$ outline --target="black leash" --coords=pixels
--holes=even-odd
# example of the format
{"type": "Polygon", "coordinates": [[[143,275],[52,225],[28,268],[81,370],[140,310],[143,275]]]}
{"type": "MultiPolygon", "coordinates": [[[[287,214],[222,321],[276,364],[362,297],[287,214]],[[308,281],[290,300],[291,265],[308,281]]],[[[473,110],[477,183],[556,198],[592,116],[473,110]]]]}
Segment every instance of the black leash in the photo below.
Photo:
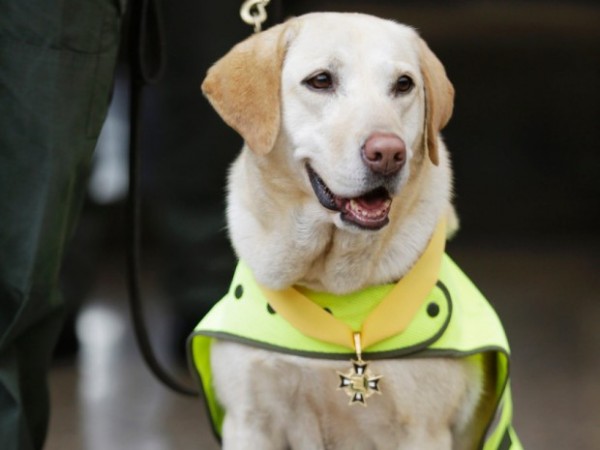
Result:
{"type": "MultiPolygon", "coordinates": [[[[158,360],[150,342],[143,311],[140,288],[140,260],[141,240],[140,236],[141,212],[141,194],[140,190],[141,158],[140,150],[141,132],[142,93],[145,85],[157,83],[161,78],[165,67],[164,30],[158,0],[129,0],[129,23],[130,99],[129,186],[127,213],[127,222],[130,244],[128,250],[128,284],[130,311],[136,340],[143,358],[155,377],[175,392],[188,396],[196,397],[200,395],[199,391],[182,384],[166,371],[158,360]]],[[[276,1],[273,15],[276,23],[281,21],[283,14],[282,1],[276,1]]]]}
{"type": "Polygon", "coordinates": [[[187,396],[199,396],[199,392],[180,383],[169,374],[159,362],[152,347],[144,318],[140,289],[140,243],[141,196],[140,187],[141,159],[140,155],[142,96],[144,85],[158,82],[162,76],[165,67],[164,54],[164,29],[157,0],[130,0],[130,32],[129,36],[130,64],[130,113],[129,172],[128,225],[130,244],[128,251],[128,283],[130,310],[137,343],[143,358],[153,374],[163,383],[174,391],[187,396]]]}

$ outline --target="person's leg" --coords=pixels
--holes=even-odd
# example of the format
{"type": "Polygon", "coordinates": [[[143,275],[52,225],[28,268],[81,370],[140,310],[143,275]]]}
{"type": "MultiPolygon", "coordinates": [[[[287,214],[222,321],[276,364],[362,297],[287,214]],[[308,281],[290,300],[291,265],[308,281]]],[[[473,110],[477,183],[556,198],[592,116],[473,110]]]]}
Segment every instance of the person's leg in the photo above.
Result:
{"type": "Polygon", "coordinates": [[[46,433],[49,411],[47,376],[51,353],[62,322],[62,301],[57,289],[57,280],[61,259],[81,203],[90,159],[107,108],[119,42],[121,10],[118,0],[100,0],[26,1],[0,0],[0,410],[0,440],[3,450],[42,448],[46,433]]]}

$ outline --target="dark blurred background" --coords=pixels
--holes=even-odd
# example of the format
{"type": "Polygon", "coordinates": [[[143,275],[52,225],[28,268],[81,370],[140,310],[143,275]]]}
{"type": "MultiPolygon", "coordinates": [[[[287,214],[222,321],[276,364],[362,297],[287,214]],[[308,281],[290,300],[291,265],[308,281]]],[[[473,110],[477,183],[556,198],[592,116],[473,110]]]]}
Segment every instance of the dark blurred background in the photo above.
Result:
{"type": "MultiPolygon", "coordinates": [[[[600,160],[600,5],[591,1],[418,1],[273,1],[268,8],[271,18],[315,11],[360,11],[404,22],[417,28],[444,64],[457,92],[453,118],[443,133],[453,158],[457,207],[463,227],[448,250],[497,308],[504,322],[514,352],[513,377],[516,427],[527,449],[600,449],[600,160]]],[[[145,91],[143,154],[144,250],[143,288],[153,340],[163,361],[184,378],[183,340],[208,307],[227,289],[234,261],[224,230],[224,190],[227,168],[241,147],[241,139],[223,124],[200,94],[199,85],[208,66],[252,31],[238,17],[240,2],[162,1],[166,33],[168,66],[163,81],[145,91]]],[[[74,310],[60,344],[52,377],[54,412],[48,448],[215,449],[200,402],[170,394],[149,375],[134,348],[125,301],[125,235],[123,215],[126,174],[127,60],[123,58],[116,82],[112,109],[100,142],[88,200],[63,271],[64,291],[74,310]]]]}

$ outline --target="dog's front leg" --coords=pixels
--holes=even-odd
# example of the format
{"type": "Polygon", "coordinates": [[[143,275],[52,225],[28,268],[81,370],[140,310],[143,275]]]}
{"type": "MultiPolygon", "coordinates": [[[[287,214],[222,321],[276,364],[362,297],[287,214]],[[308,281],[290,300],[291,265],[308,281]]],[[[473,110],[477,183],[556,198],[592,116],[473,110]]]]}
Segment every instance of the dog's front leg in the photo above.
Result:
{"type": "Polygon", "coordinates": [[[289,414],[280,386],[282,377],[275,357],[267,351],[228,341],[216,340],[211,346],[211,363],[215,393],[225,412],[222,433],[224,450],[284,450],[290,447],[286,433],[286,424],[290,423],[289,414]]]}
{"type": "MultiPolygon", "coordinates": [[[[269,425],[268,421],[263,421],[258,417],[233,413],[230,413],[226,415],[223,425],[223,450],[246,450],[250,449],[271,450],[284,450],[289,448],[283,432],[281,428],[269,425]]],[[[259,415],[258,411],[255,415],[259,415]]]]}

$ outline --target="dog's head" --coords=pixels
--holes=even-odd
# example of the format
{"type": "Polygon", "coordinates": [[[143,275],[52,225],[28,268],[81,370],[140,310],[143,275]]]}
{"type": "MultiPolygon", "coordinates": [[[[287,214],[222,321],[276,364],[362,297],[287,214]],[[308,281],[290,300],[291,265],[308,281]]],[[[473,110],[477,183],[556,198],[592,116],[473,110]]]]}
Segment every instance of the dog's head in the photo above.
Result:
{"type": "Polygon", "coordinates": [[[293,172],[301,175],[300,184],[326,209],[334,212],[333,220],[338,227],[377,230],[387,225],[392,199],[398,195],[417,166],[439,163],[439,132],[451,117],[454,91],[440,62],[413,29],[393,22],[359,14],[321,13],[302,16],[251,37],[237,45],[211,68],[202,86],[203,91],[222,118],[243,137],[247,145],[258,158],[269,158],[274,151],[286,152],[285,161],[296,168],[293,172]]]}

